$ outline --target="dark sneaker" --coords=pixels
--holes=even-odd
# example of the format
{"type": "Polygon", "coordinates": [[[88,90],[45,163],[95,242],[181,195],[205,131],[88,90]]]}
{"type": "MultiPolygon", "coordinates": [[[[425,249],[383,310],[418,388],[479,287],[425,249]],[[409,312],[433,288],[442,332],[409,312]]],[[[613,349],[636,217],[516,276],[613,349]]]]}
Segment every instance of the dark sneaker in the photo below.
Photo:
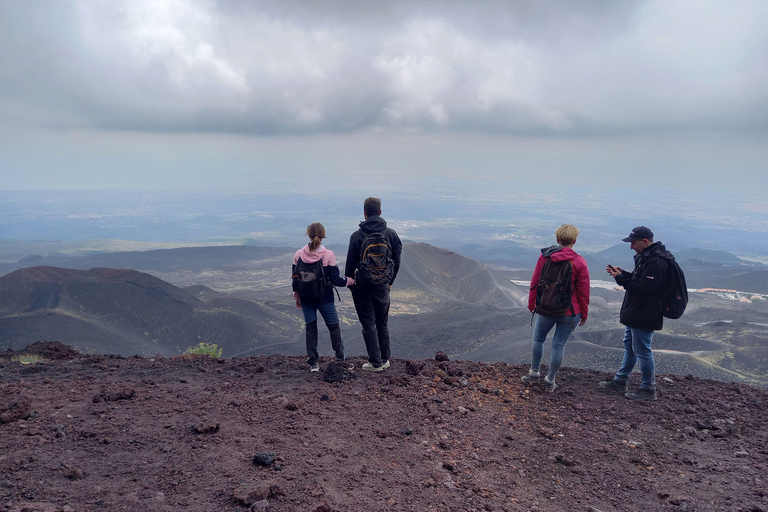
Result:
{"type": "Polygon", "coordinates": [[[384,370],[384,368],[382,367],[378,367],[374,366],[369,362],[367,362],[362,365],[362,369],[367,371],[376,372],[380,372],[384,370]]]}
{"type": "Polygon", "coordinates": [[[311,372],[318,372],[320,371],[319,364],[315,363],[315,364],[310,365],[309,370],[311,372]]]}
{"type": "Polygon", "coordinates": [[[629,392],[625,394],[625,397],[634,400],[653,401],[657,400],[656,390],[651,389],[641,388],[634,392],[629,392]]]}
{"type": "Polygon", "coordinates": [[[355,368],[353,367],[355,367],[353,363],[349,360],[345,359],[341,360],[342,359],[338,359],[337,362],[345,368],[350,370],[355,368]]]}
{"type": "Polygon", "coordinates": [[[545,377],[543,381],[544,391],[546,392],[553,393],[556,388],[557,387],[555,382],[554,381],[550,381],[545,377]]]}
{"type": "Polygon", "coordinates": [[[533,374],[529,373],[529,374],[524,375],[521,377],[521,381],[527,383],[534,383],[539,381],[540,376],[537,372],[537,374],[533,374]]]}
{"type": "Polygon", "coordinates": [[[624,381],[610,380],[612,381],[603,381],[599,383],[600,387],[607,390],[616,392],[625,393],[628,391],[627,383],[624,381]]]}

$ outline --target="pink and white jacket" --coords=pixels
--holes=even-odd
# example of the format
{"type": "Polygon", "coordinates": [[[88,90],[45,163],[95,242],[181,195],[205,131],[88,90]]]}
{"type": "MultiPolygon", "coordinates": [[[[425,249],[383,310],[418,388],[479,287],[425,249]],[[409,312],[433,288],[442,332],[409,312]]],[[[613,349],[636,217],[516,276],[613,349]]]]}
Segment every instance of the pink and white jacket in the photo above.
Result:
{"type": "MultiPolygon", "coordinates": [[[[335,255],[332,251],[325,248],[322,244],[314,251],[309,251],[309,243],[296,251],[293,259],[292,274],[295,273],[297,264],[300,259],[306,263],[314,263],[321,260],[326,274],[334,286],[345,287],[351,286],[354,282],[354,279],[341,276],[335,255]]],[[[329,287],[322,302],[323,304],[334,301],[333,287],[329,287]]],[[[294,298],[298,298],[298,294],[294,292],[294,298]]]]}

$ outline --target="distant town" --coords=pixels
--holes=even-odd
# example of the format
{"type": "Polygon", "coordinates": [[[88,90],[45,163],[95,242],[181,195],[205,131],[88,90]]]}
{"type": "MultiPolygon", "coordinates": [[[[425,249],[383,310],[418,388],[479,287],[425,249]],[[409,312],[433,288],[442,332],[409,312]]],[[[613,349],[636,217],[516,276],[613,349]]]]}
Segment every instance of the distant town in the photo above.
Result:
{"type": "MultiPolygon", "coordinates": [[[[730,300],[738,301],[747,303],[751,303],[757,301],[768,301],[768,294],[763,294],[727,289],[707,288],[693,289],[689,288],[688,293],[703,293],[713,295],[730,300]]],[[[623,291],[623,287],[617,285],[613,282],[601,280],[591,280],[591,287],[623,291]]],[[[513,283],[521,286],[530,287],[530,281],[518,280],[513,280],[513,283]]]]}
{"type": "Polygon", "coordinates": [[[705,293],[714,295],[731,300],[749,303],[768,300],[768,295],[764,294],[753,293],[727,289],[705,288],[699,289],[688,289],[689,293],[693,292],[698,293],[705,293]]]}

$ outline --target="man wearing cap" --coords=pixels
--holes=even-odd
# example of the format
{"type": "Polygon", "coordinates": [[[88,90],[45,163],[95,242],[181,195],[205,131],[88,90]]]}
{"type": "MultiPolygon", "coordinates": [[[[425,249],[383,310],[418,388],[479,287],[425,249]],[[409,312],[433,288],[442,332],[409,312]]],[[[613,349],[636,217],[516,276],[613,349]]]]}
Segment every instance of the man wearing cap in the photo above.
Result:
{"type": "Polygon", "coordinates": [[[623,343],[625,349],[622,365],[613,380],[600,382],[602,388],[623,393],[627,398],[635,400],[656,400],[655,364],[651,347],[654,331],[663,328],[663,317],[661,311],[661,301],[665,290],[664,281],[667,271],[667,260],[671,255],[662,243],[653,241],[654,233],[644,225],[633,229],[629,236],[623,239],[637,253],[634,257],[635,265],[632,273],[608,264],[606,270],[625,291],[620,313],[620,321],[625,327],[623,343]],[[636,391],[627,393],[629,376],[637,362],[639,362],[642,376],[641,387],[636,391]]]}

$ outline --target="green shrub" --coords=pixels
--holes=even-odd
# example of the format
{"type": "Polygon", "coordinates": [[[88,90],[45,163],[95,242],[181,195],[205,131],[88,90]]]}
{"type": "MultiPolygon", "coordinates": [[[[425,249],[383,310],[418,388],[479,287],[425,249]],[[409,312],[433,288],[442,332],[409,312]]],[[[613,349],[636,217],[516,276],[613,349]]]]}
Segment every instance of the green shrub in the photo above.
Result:
{"type": "Polygon", "coordinates": [[[38,355],[30,354],[18,354],[20,355],[13,356],[11,360],[16,361],[22,364],[29,364],[47,362],[48,360],[38,355]]]}
{"type": "Polygon", "coordinates": [[[183,354],[198,355],[203,355],[211,357],[218,358],[222,355],[223,349],[218,347],[216,344],[204,343],[199,343],[198,345],[188,348],[183,354]]]}

